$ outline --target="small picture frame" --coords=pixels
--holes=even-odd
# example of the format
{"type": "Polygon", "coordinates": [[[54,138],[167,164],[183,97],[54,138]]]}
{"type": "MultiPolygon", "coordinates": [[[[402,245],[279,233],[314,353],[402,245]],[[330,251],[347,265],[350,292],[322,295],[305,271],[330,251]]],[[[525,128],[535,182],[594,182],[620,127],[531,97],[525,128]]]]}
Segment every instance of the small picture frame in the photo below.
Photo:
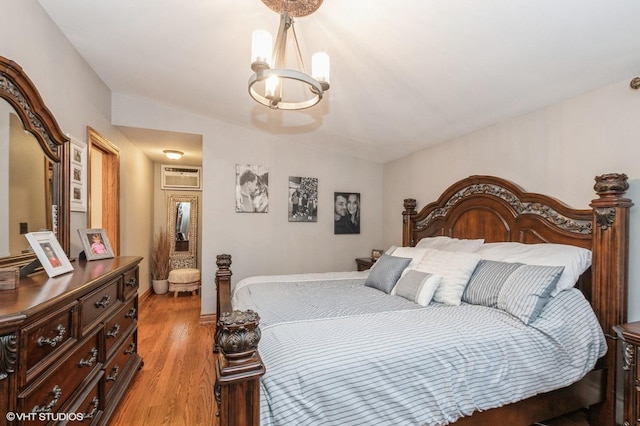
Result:
{"type": "Polygon", "coordinates": [[[93,228],[91,229],[78,229],[78,233],[83,247],[86,258],[89,261],[101,259],[113,258],[114,254],[105,229],[99,228],[93,228]]]}
{"type": "Polygon", "coordinates": [[[32,232],[25,235],[31,247],[35,253],[42,266],[50,277],[54,277],[74,270],[70,262],[52,231],[42,231],[40,232],[32,232]]]}
{"type": "Polygon", "coordinates": [[[70,174],[71,197],[70,202],[70,211],[87,212],[87,144],[67,134],[70,139],[71,143],[70,174]]]}
{"type": "Polygon", "coordinates": [[[379,249],[372,249],[371,257],[375,260],[379,259],[382,255],[383,254],[383,250],[379,249]]]}

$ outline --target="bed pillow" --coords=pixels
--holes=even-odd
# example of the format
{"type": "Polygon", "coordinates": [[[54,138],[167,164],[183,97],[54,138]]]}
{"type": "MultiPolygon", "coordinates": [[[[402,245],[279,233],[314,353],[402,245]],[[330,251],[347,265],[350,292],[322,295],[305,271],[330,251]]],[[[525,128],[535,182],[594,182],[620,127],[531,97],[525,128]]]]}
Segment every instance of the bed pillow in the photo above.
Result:
{"type": "Polygon", "coordinates": [[[508,312],[518,318],[524,323],[528,325],[532,323],[538,316],[550,298],[552,292],[555,288],[564,268],[560,266],[547,266],[523,265],[518,268],[508,277],[499,293],[497,307],[502,310],[508,312]]]}
{"type": "Polygon", "coordinates": [[[423,248],[429,248],[447,251],[474,252],[480,248],[485,241],[482,239],[459,239],[446,236],[439,236],[435,237],[429,237],[421,239],[416,245],[416,247],[423,248]]]}
{"type": "Polygon", "coordinates": [[[410,258],[412,259],[410,263],[405,270],[405,272],[410,268],[415,269],[425,255],[427,248],[409,247],[397,247],[390,256],[399,257],[410,258]]]}
{"type": "Polygon", "coordinates": [[[480,260],[480,256],[474,253],[445,251],[444,250],[428,249],[425,254],[417,269],[421,271],[441,276],[441,282],[434,295],[433,300],[439,303],[450,305],[460,305],[462,296],[471,276],[480,260]]]}
{"type": "Polygon", "coordinates": [[[592,254],[590,250],[568,245],[548,243],[532,244],[526,244],[514,242],[506,242],[502,243],[486,243],[477,252],[484,259],[508,262],[517,262],[532,265],[555,266],[563,266],[564,270],[556,286],[551,295],[554,296],[561,291],[575,286],[581,274],[591,266],[592,254]]]}
{"type": "Polygon", "coordinates": [[[411,261],[413,259],[386,255],[384,254],[375,262],[375,268],[372,268],[365,282],[364,286],[375,288],[389,294],[400,277],[403,271],[411,261]]]}
{"type": "Polygon", "coordinates": [[[394,289],[396,295],[414,302],[422,306],[427,306],[431,301],[435,292],[441,281],[441,277],[439,276],[407,268],[404,272],[402,276],[398,281],[394,289]]]}
{"type": "Polygon", "coordinates": [[[480,260],[475,270],[470,278],[469,282],[463,294],[462,301],[472,304],[496,308],[498,304],[498,296],[507,279],[516,269],[523,265],[522,263],[510,263],[487,260],[480,260]]]}

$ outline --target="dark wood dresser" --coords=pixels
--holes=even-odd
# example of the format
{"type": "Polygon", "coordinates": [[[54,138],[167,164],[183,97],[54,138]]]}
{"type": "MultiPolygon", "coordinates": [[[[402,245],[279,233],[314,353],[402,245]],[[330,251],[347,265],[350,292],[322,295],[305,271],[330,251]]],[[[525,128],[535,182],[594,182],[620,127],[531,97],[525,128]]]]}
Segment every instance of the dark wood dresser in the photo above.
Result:
{"type": "Polygon", "coordinates": [[[623,356],[622,368],[624,379],[624,391],[623,426],[635,426],[640,425],[640,369],[639,365],[640,359],[640,322],[633,322],[631,323],[621,324],[613,327],[617,335],[621,340],[622,344],[623,356]]]}
{"type": "Polygon", "coordinates": [[[0,420],[12,425],[74,423],[81,421],[85,424],[106,424],[116,408],[142,364],[142,359],[137,352],[138,282],[140,257],[117,257],[112,259],[73,262],[74,271],[51,279],[43,271],[20,279],[19,289],[0,291],[0,420]]]}

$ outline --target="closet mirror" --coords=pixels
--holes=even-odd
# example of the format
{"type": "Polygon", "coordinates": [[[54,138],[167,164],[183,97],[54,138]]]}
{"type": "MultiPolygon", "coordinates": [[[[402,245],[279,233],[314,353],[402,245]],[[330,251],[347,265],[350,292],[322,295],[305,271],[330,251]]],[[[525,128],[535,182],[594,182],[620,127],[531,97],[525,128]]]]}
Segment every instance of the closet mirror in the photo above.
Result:
{"type": "Polygon", "coordinates": [[[24,265],[35,259],[23,234],[44,229],[52,229],[65,252],[69,255],[69,192],[68,139],[60,129],[55,119],[44,103],[37,89],[19,65],[0,55],[0,267],[24,265]]]}
{"type": "Polygon", "coordinates": [[[196,196],[181,195],[170,195],[168,201],[168,220],[167,227],[171,246],[170,251],[172,269],[189,268],[197,268],[197,213],[198,209],[196,196]]]}

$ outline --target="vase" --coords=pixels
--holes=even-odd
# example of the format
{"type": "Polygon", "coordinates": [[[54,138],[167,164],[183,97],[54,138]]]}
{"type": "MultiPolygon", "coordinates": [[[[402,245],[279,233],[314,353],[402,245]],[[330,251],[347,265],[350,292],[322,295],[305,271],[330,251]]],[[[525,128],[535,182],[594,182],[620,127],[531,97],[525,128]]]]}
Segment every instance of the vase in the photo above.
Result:
{"type": "Polygon", "coordinates": [[[169,283],[166,279],[164,280],[152,280],[152,286],[155,294],[164,294],[168,292],[169,283]]]}

